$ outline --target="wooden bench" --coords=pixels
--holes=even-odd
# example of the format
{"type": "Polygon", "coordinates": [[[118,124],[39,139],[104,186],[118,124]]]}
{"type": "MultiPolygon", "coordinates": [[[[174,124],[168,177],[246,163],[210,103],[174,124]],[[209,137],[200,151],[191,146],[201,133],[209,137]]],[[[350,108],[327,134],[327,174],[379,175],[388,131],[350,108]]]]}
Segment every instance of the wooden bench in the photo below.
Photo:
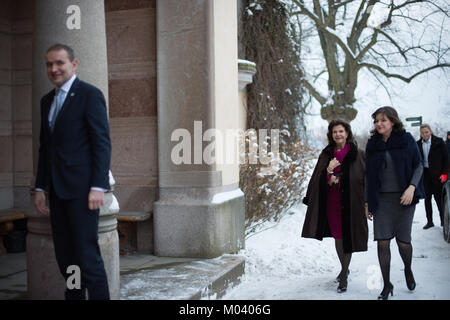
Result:
{"type": "Polygon", "coordinates": [[[119,212],[117,219],[118,221],[135,222],[139,222],[144,221],[150,218],[151,217],[151,213],[149,212],[119,212]]]}
{"type": "Polygon", "coordinates": [[[8,234],[8,233],[14,229],[14,226],[13,221],[26,218],[24,210],[18,209],[13,209],[0,210],[0,255],[3,255],[7,253],[3,243],[3,237],[8,234]]]}
{"type": "Polygon", "coordinates": [[[124,212],[119,212],[117,219],[118,221],[118,227],[120,254],[124,255],[136,252],[153,253],[153,231],[152,212],[124,212]]]}

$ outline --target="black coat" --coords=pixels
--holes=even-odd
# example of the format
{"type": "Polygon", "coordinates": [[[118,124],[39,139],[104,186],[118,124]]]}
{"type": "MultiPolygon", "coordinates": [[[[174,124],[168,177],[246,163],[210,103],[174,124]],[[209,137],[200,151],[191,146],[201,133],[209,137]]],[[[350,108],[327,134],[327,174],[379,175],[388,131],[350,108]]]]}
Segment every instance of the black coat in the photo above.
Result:
{"type": "Polygon", "coordinates": [[[450,159],[450,139],[447,138],[446,143],[447,150],[449,159],[450,159]]]}
{"type": "MultiPolygon", "coordinates": [[[[432,135],[431,138],[431,143],[430,150],[428,156],[429,171],[432,179],[433,183],[439,183],[439,177],[443,174],[448,174],[449,168],[449,156],[443,139],[432,135]]],[[[422,139],[417,141],[417,143],[422,157],[423,159],[423,152],[422,139]]]]}
{"type": "MultiPolygon", "coordinates": [[[[367,251],[368,231],[367,220],[365,216],[364,199],[364,173],[365,169],[364,152],[357,148],[356,144],[350,143],[350,148],[342,163],[341,180],[342,230],[344,250],[347,253],[361,251],[367,251]]],[[[321,153],[307,188],[307,192],[303,202],[308,205],[302,232],[302,237],[321,240],[325,237],[332,237],[331,232],[329,228],[327,214],[327,199],[328,191],[327,174],[326,169],[330,160],[334,157],[333,146],[328,146],[321,153]]]]}
{"type": "Polygon", "coordinates": [[[74,199],[86,197],[91,187],[98,187],[109,190],[109,173],[111,150],[106,104],[102,92],[97,88],[76,78],[69,91],[55,122],[53,134],[50,130],[48,122],[48,116],[55,93],[54,89],[41,99],[41,120],[40,143],[37,173],[35,187],[49,192],[50,184],[60,199],[74,199]]]}
{"type": "MultiPolygon", "coordinates": [[[[382,170],[382,166],[385,161],[386,152],[389,151],[395,166],[399,185],[403,193],[409,186],[415,170],[419,165],[423,163],[417,144],[411,134],[403,130],[399,132],[393,131],[388,140],[384,142],[381,135],[375,132],[368,141],[366,147],[366,160],[367,198],[369,212],[375,213],[378,207],[379,196],[379,192],[382,182],[381,178],[382,170]]],[[[424,198],[425,194],[422,177],[414,192],[414,196],[411,205],[417,204],[419,200],[424,198]]]]}

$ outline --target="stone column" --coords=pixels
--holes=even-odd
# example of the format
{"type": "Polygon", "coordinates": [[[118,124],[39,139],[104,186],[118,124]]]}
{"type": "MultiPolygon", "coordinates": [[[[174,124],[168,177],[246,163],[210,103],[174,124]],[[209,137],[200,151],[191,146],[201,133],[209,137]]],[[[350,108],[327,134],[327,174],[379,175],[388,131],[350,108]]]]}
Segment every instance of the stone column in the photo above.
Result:
{"type": "Polygon", "coordinates": [[[0,46],[0,95],[1,99],[0,110],[0,150],[2,150],[0,153],[0,209],[8,209],[14,207],[14,178],[13,174],[14,170],[13,159],[14,150],[13,139],[13,114],[12,101],[13,83],[12,78],[13,70],[13,63],[12,48],[13,42],[11,14],[11,4],[3,1],[0,4],[0,46]]]}
{"type": "Polygon", "coordinates": [[[204,154],[211,142],[204,142],[204,133],[209,129],[215,129],[224,134],[227,129],[238,129],[237,22],[236,2],[227,0],[158,0],[157,5],[157,45],[158,113],[159,200],[154,205],[155,254],[160,256],[193,257],[209,258],[237,251],[244,246],[244,198],[239,186],[239,166],[237,162],[225,166],[217,160],[205,161],[204,154]],[[183,157],[185,161],[178,163],[174,160],[173,155],[183,157]],[[186,147],[179,153],[180,144],[186,147]]]}
{"type": "MultiPolygon", "coordinates": [[[[79,62],[77,73],[79,78],[96,86],[102,91],[108,102],[108,79],[104,6],[104,0],[48,0],[44,1],[36,0],[34,20],[32,93],[33,101],[33,155],[34,173],[36,173],[38,153],[40,124],[40,98],[52,89],[52,85],[48,79],[45,66],[45,55],[47,48],[56,43],[63,43],[72,47],[79,62]]],[[[65,283],[57,268],[51,236],[51,231],[49,219],[33,211],[29,216],[28,224],[27,251],[28,287],[29,299],[62,299],[64,295],[65,283]]],[[[99,242],[107,273],[109,283],[111,299],[120,299],[119,282],[119,256],[118,239],[116,227],[116,202],[111,194],[107,194],[104,208],[100,211],[99,232],[99,242]]]]}

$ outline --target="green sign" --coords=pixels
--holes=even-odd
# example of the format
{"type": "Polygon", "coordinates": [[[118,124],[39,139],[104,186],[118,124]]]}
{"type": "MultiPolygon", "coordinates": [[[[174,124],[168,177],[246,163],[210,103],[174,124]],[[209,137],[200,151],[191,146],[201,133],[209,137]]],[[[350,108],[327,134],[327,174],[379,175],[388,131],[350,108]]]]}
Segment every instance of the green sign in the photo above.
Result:
{"type": "Polygon", "coordinates": [[[422,123],[422,116],[418,116],[420,117],[410,117],[406,118],[406,121],[419,121],[417,122],[411,123],[411,126],[420,126],[422,123]]]}
{"type": "Polygon", "coordinates": [[[422,121],[422,117],[421,116],[419,117],[412,117],[406,118],[406,121],[422,121]]]}

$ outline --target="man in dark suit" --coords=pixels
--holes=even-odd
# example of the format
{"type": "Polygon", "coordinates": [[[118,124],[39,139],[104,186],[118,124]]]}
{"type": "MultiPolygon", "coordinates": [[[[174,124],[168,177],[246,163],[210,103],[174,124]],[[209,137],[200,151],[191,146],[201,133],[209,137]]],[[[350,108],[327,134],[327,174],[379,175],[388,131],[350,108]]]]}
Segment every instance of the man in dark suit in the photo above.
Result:
{"type": "Polygon", "coordinates": [[[432,208],[431,199],[433,195],[437,204],[440,216],[441,226],[443,226],[443,211],[441,199],[442,187],[448,173],[449,167],[449,159],[445,144],[441,138],[434,136],[429,125],[423,123],[420,128],[421,139],[417,141],[418,146],[424,162],[424,185],[426,197],[425,198],[425,206],[427,218],[427,223],[424,227],[425,230],[434,226],[432,214],[432,208]]]}
{"type": "Polygon", "coordinates": [[[34,205],[41,214],[50,214],[50,218],[56,257],[60,271],[66,280],[73,273],[68,273],[67,267],[74,265],[79,267],[81,272],[81,286],[77,288],[66,288],[65,299],[86,299],[86,291],[90,299],[110,299],[106,274],[98,243],[98,231],[99,209],[103,204],[105,191],[109,190],[109,172],[111,149],[106,104],[103,94],[99,89],[78,79],[75,74],[78,63],[71,48],[65,45],[57,44],[48,49],[46,55],[47,76],[56,87],[41,99],[41,124],[38,166],[35,188],[34,205]],[[46,191],[49,198],[49,209],[46,204],[46,191]]]}
{"type": "Polygon", "coordinates": [[[447,134],[446,145],[449,158],[450,156],[450,131],[448,131],[447,134]]]}

